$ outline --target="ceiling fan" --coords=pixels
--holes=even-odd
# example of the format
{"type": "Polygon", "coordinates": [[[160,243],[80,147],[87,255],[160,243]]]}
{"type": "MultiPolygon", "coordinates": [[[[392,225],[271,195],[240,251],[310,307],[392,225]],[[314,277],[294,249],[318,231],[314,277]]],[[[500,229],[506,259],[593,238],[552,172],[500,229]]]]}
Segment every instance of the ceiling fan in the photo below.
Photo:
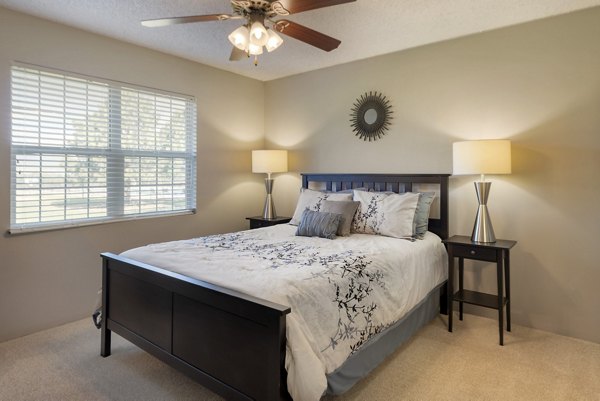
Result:
{"type": "Polygon", "coordinates": [[[230,0],[233,10],[232,14],[213,14],[153,19],[140,21],[142,25],[148,27],[159,27],[196,22],[219,21],[238,19],[246,20],[244,24],[232,32],[228,37],[233,46],[229,61],[236,61],[246,57],[255,56],[254,63],[257,66],[258,56],[263,53],[263,45],[269,53],[276,49],[283,43],[283,39],[276,33],[278,32],[296,39],[328,52],[334,50],[340,45],[341,41],[286,19],[273,20],[281,16],[285,16],[310,10],[352,2],[357,0],[230,0]]]}

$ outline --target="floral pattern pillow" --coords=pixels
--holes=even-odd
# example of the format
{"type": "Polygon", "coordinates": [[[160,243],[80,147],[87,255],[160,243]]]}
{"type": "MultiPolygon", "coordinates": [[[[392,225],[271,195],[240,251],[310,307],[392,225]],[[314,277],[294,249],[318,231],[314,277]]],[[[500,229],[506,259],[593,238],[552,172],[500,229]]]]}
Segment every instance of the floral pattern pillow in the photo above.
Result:
{"type": "Polygon", "coordinates": [[[319,212],[325,200],[334,201],[352,201],[353,193],[349,192],[345,193],[325,192],[302,188],[293,217],[289,224],[295,225],[299,225],[303,212],[307,209],[319,212]]]}
{"type": "Polygon", "coordinates": [[[411,238],[413,235],[413,224],[417,205],[419,198],[419,193],[405,193],[401,194],[358,191],[354,191],[354,201],[361,202],[354,217],[352,229],[354,233],[372,234],[381,235],[399,238],[411,238]]]}

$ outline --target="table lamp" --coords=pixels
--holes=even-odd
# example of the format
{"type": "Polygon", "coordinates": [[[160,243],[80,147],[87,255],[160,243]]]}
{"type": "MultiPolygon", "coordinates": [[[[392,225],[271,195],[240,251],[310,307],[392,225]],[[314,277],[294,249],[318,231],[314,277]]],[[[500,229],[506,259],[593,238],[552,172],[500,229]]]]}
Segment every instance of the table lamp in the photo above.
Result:
{"type": "Polygon", "coordinates": [[[485,174],[511,174],[511,144],[509,140],[476,140],[470,141],[455,142],[453,145],[453,175],[468,175],[481,174],[481,181],[474,183],[479,204],[471,238],[472,242],[491,243],[496,242],[493,228],[487,207],[487,202],[491,186],[491,182],[485,182],[485,174]]]}
{"type": "Polygon", "coordinates": [[[272,173],[288,172],[287,150],[254,150],[252,153],[252,173],[266,173],[265,184],[267,194],[263,211],[263,218],[268,219],[273,219],[277,217],[274,204],[272,197],[272,192],[274,181],[271,177],[272,173]]]}

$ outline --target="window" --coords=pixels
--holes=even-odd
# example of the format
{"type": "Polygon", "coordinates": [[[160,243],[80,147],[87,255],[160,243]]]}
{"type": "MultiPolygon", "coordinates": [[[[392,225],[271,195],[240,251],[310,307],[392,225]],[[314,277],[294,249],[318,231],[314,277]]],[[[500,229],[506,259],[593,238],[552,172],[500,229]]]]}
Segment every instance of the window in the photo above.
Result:
{"type": "Polygon", "coordinates": [[[196,105],[195,98],[132,85],[20,64],[11,68],[11,109],[12,127],[11,150],[11,232],[45,229],[169,214],[194,212],[196,204],[196,105]]]}

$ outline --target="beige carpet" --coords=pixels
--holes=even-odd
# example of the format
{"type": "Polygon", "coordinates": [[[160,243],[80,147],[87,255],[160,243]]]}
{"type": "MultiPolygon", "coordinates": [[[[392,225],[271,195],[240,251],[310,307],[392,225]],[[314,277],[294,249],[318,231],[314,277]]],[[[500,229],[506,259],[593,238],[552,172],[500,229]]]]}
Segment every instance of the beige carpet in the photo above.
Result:
{"type": "MultiPolygon", "coordinates": [[[[324,398],[328,401],[368,400],[600,400],[600,345],[517,326],[505,336],[505,347],[497,345],[497,321],[467,314],[463,322],[457,321],[454,333],[447,333],[444,317],[437,318],[364,380],[343,396],[324,398]]],[[[99,333],[87,319],[0,344],[0,401],[33,400],[90,400],[220,400],[214,394],[117,336],[113,334],[113,355],[107,359],[99,356],[99,333]]]]}

